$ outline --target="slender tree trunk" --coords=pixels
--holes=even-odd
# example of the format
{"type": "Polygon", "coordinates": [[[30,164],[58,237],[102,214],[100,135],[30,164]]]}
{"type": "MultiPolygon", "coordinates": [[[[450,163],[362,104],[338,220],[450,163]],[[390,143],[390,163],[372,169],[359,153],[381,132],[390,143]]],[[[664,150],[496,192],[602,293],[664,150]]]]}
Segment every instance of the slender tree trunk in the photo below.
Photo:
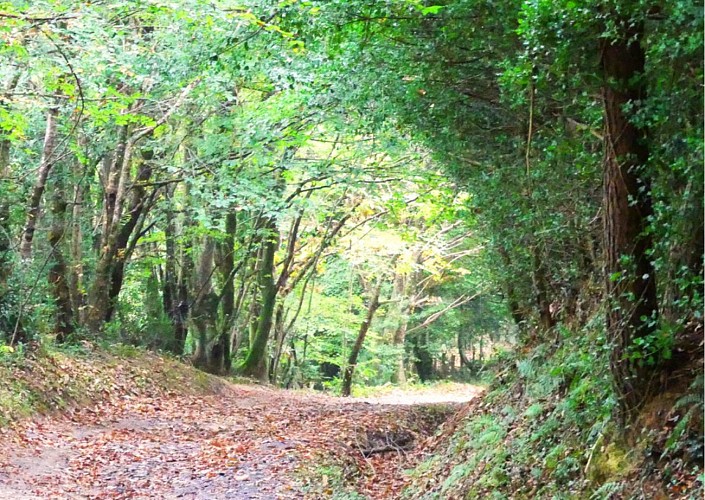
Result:
{"type": "Polygon", "coordinates": [[[626,107],[639,106],[646,98],[644,82],[645,53],[641,44],[644,26],[619,18],[616,25],[621,31],[617,40],[602,42],[602,64],[605,80],[603,90],[606,124],[604,174],[604,222],[606,286],[609,302],[607,317],[607,330],[614,344],[611,360],[611,368],[619,402],[619,416],[623,423],[627,424],[644,401],[651,383],[647,367],[632,355],[635,339],[647,336],[654,331],[657,318],[656,278],[649,255],[652,248],[651,237],[646,230],[652,211],[650,181],[645,170],[649,156],[647,131],[631,121],[636,114],[635,110],[626,111],[626,107]]]}
{"type": "Polygon", "coordinates": [[[55,152],[57,133],[57,121],[59,113],[59,106],[52,106],[47,113],[46,129],[41,162],[37,173],[37,177],[28,203],[26,221],[20,244],[20,254],[23,259],[27,260],[31,259],[33,239],[40,210],[41,200],[44,193],[48,176],[55,162],[55,152]]]}
{"type": "Polygon", "coordinates": [[[393,281],[393,293],[392,300],[396,300],[398,305],[396,313],[398,315],[396,328],[392,340],[392,344],[397,352],[395,361],[396,367],[391,378],[391,383],[406,384],[405,363],[405,354],[404,352],[406,333],[408,326],[408,317],[410,305],[408,295],[409,295],[408,284],[412,279],[403,273],[396,272],[393,281]]]}
{"type": "Polygon", "coordinates": [[[62,250],[62,245],[66,228],[66,219],[67,203],[64,197],[64,186],[60,179],[56,179],[54,188],[51,209],[53,221],[47,238],[51,247],[50,260],[51,264],[48,275],[48,279],[53,291],[57,313],[55,329],[57,342],[62,343],[74,332],[74,319],[68,277],[68,270],[62,250]]]}
{"type": "Polygon", "coordinates": [[[211,364],[218,367],[218,372],[229,372],[231,368],[231,332],[234,319],[235,303],[234,270],[235,272],[234,253],[235,236],[237,229],[237,220],[235,212],[231,212],[226,215],[224,240],[218,244],[218,254],[217,265],[223,280],[223,286],[221,294],[222,312],[222,322],[220,328],[219,337],[211,352],[211,364]]]}
{"type": "Polygon", "coordinates": [[[213,371],[209,358],[208,345],[215,329],[218,301],[213,289],[211,276],[213,271],[214,261],[215,243],[211,237],[206,237],[193,281],[194,286],[190,293],[194,297],[191,309],[191,320],[198,334],[196,341],[196,350],[192,359],[195,366],[213,371]]]}
{"type": "Polygon", "coordinates": [[[411,340],[414,350],[414,356],[416,360],[414,364],[417,373],[422,382],[426,382],[433,378],[433,358],[428,349],[428,338],[426,330],[418,330],[412,334],[411,340]]]}
{"type": "Polygon", "coordinates": [[[469,368],[471,367],[471,363],[467,358],[465,350],[466,350],[466,346],[463,340],[463,333],[461,329],[458,329],[457,338],[457,343],[459,358],[462,366],[469,368]]]}
{"type": "Polygon", "coordinates": [[[279,365],[286,336],[284,306],[281,302],[276,305],[274,322],[275,342],[274,352],[272,358],[272,364],[270,370],[270,381],[276,383],[278,375],[279,365]]]}
{"type": "MultiPolygon", "coordinates": [[[[189,292],[191,279],[193,275],[194,264],[191,249],[191,240],[185,237],[179,252],[177,252],[176,237],[176,222],[173,211],[173,189],[170,193],[169,204],[167,208],[166,239],[166,281],[170,282],[169,287],[165,294],[169,303],[165,302],[165,306],[173,326],[172,352],[178,356],[183,356],[185,348],[185,343],[188,333],[188,319],[191,311],[189,292]],[[178,267],[179,255],[181,263],[178,267]]],[[[191,219],[187,214],[185,218],[185,226],[192,224],[191,219]]],[[[186,198],[188,201],[188,191],[186,186],[186,198]]]]}
{"type": "Polygon", "coordinates": [[[540,331],[544,333],[550,331],[555,325],[555,320],[550,310],[549,287],[546,265],[542,258],[538,247],[534,247],[533,251],[533,283],[536,305],[539,315],[539,323],[540,331]]]}
{"type": "MultiPolygon", "coordinates": [[[[11,199],[6,195],[0,197],[0,307],[4,309],[9,307],[8,281],[12,273],[13,252],[12,247],[12,229],[10,223],[10,215],[11,199]]],[[[8,182],[10,175],[10,164],[11,142],[7,135],[0,130],[0,182],[8,182]]],[[[5,110],[9,105],[9,94],[15,89],[19,80],[19,73],[15,73],[4,89],[5,94],[0,100],[0,109],[5,110]]],[[[2,320],[0,324],[0,335],[11,330],[10,321],[2,320]]]]}
{"type": "MultiPolygon", "coordinates": [[[[70,259],[69,282],[71,297],[71,303],[74,311],[75,319],[78,324],[83,324],[85,320],[84,316],[85,312],[85,296],[83,278],[83,239],[82,222],[83,206],[86,186],[83,179],[86,167],[76,160],[74,163],[73,176],[75,184],[74,188],[71,221],[70,259]]],[[[82,135],[79,139],[79,144],[85,147],[85,139],[82,135]]]]}
{"type": "Polygon", "coordinates": [[[342,383],[341,395],[346,397],[351,395],[352,379],[359,355],[366,336],[372,323],[373,318],[380,305],[380,295],[383,280],[380,278],[374,289],[367,311],[366,317],[360,327],[355,343],[352,348],[349,356],[347,365],[344,371],[342,383]]]}
{"type": "Polygon", "coordinates": [[[176,303],[174,307],[175,320],[174,327],[174,352],[178,355],[183,355],[185,351],[185,344],[188,333],[188,319],[191,313],[191,298],[189,292],[193,274],[194,262],[191,253],[191,244],[188,240],[182,248],[181,269],[178,276],[177,287],[176,303]]]}
{"type": "Polygon", "coordinates": [[[267,368],[267,346],[272,325],[277,292],[277,288],[274,278],[274,258],[278,245],[278,235],[274,219],[268,218],[263,225],[268,234],[264,239],[258,274],[258,281],[261,299],[261,308],[254,335],[250,349],[241,369],[243,375],[266,381],[268,373],[267,368]]]}
{"type": "Polygon", "coordinates": [[[395,374],[393,378],[393,382],[403,385],[407,382],[406,374],[404,349],[405,347],[406,332],[408,327],[408,315],[404,314],[401,319],[401,323],[395,331],[393,341],[394,345],[398,350],[395,374]]]}
{"type": "Polygon", "coordinates": [[[179,308],[177,263],[175,233],[176,233],[174,215],[172,206],[173,188],[167,188],[166,194],[165,225],[164,229],[165,241],[164,276],[162,290],[162,298],[164,311],[169,318],[172,325],[173,336],[169,344],[169,351],[178,356],[183,355],[183,347],[179,348],[177,326],[182,319],[179,308]]]}
{"type": "Polygon", "coordinates": [[[105,322],[110,321],[114,312],[124,279],[125,268],[130,257],[130,248],[135,245],[128,246],[131,238],[139,235],[139,222],[145,211],[148,196],[144,183],[151,178],[152,170],[150,163],[151,157],[151,152],[143,153],[143,162],[140,166],[131,190],[131,195],[127,210],[127,220],[120,226],[114,225],[113,230],[119,232],[115,241],[115,255],[111,267],[110,286],[108,298],[108,306],[105,312],[105,322]]]}
{"type": "MultiPolygon", "coordinates": [[[[524,330],[526,323],[526,319],[525,314],[520,305],[518,300],[516,291],[512,280],[508,278],[505,282],[506,299],[511,316],[518,328],[522,331],[524,330]]],[[[501,258],[507,273],[511,273],[511,260],[508,251],[500,246],[497,250],[501,258]]]]}

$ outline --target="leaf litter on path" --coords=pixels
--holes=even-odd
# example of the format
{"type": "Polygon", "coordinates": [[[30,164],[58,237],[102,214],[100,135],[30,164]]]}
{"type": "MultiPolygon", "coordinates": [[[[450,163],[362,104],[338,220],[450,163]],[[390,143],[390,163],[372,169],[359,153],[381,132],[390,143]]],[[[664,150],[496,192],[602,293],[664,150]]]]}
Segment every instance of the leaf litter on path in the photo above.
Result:
{"type": "MultiPolygon", "coordinates": [[[[395,436],[401,429],[422,439],[438,422],[428,425],[428,417],[419,406],[336,398],[325,395],[228,384],[216,394],[200,395],[171,393],[137,396],[123,394],[92,407],[22,422],[0,437],[0,444],[6,452],[0,457],[0,499],[38,498],[143,499],[265,499],[314,498],[301,490],[296,471],[302,463],[311,463],[323,455],[334,456],[347,455],[360,464],[359,490],[370,498],[393,498],[404,484],[403,469],[422,457],[423,449],[396,449],[394,443],[381,452],[363,457],[364,448],[376,445],[369,442],[371,430],[381,436],[395,436]]],[[[469,386],[470,396],[479,392],[469,386]]]]}

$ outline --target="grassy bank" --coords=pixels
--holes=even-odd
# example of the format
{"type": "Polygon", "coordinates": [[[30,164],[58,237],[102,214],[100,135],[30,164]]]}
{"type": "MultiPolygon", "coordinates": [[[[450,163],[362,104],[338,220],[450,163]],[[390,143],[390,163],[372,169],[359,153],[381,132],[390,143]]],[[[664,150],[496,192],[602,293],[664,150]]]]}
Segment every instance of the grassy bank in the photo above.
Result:
{"type": "Polygon", "coordinates": [[[618,435],[612,417],[615,402],[608,372],[607,351],[598,347],[605,344],[597,328],[587,328],[579,335],[564,335],[557,347],[542,346],[507,360],[495,383],[484,397],[473,402],[447,425],[445,433],[437,438],[433,455],[413,472],[411,485],[406,491],[405,498],[703,498],[702,361],[697,357],[662,381],[662,388],[644,409],[627,435],[618,435]]]}

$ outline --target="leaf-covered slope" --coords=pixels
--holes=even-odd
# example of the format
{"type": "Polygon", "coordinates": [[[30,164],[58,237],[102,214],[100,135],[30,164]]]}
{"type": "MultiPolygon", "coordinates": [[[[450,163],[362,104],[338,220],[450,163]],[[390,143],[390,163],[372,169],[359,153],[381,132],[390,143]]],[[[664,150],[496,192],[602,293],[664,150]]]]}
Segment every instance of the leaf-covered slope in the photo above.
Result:
{"type": "Polygon", "coordinates": [[[115,353],[94,349],[86,344],[83,350],[71,353],[59,351],[51,352],[40,351],[0,357],[0,426],[9,426],[26,417],[101,403],[116,404],[123,397],[151,396],[155,397],[170,394],[191,394],[217,392],[227,384],[221,379],[196,371],[176,360],[128,347],[116,349],[115,353]]]}

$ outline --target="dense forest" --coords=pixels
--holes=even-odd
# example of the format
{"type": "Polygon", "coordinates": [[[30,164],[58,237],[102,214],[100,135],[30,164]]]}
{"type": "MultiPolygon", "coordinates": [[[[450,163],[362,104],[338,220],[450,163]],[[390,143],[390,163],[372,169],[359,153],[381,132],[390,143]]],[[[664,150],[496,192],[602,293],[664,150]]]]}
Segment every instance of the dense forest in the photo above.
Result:
{"type": "Polygon", "coordinates": [[[0,2],[0,360],[12,367],[52,353],[126,352],[129,346],[176,358],[212,375],[252,379],[286,389],[315,388],[346,397],[369,386],[413,384],[445,379],[485,381],[490,387],[482,411],[461,413],[461,424],[419,469],[406,495],[431,498],[498,497],[662,498],[652,490],[637,492],[630,485],[657,477],[670,498],[702,495],[703,329],[703,4],[689,1],[613,0],[212,0],[18,1],[0,2]],[[653,455],[649,470],[617,472],[628,461],[640,462],[653,455]]]}

